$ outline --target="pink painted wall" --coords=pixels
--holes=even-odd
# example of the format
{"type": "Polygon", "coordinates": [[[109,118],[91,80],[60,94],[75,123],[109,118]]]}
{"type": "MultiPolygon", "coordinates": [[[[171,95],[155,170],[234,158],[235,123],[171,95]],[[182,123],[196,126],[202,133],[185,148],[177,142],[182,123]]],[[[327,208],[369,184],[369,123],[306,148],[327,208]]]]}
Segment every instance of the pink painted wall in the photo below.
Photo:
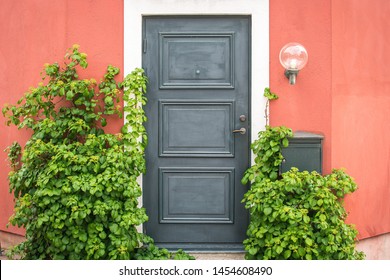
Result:
{"type": "MultiPolygon", "coordinates": [[[[0,106],[6,103],[14,104],[30,86],[37,85],[40,80],[39,74],[42,70],[44,63],[61,62],[67,49],[76,43],[81,46],[80,50],[88,54],[89,62],[88,70],[81,77],[93,77],[99,80],[104,73],[107,65],[111,64],[123,68],[123,0],[98,0],[90,1],[68,0],[59,1],[45,0],[35,0],[33,1],[1,1],[0,18],[0,106]]],[[[7,229],[6,225],[13,211],[13,200],[8,191],[7,175],[9,171],[6,160],[6,154],[2,151],[15,140],[24,143],[28,137],[28,133],[4,126],[5,119],[0,115],[0,199],[0,229],[23,234],[23,230],[11,227],[7,229]]],[[[117,131],[121,123],[116,123],[109,130],[117,131]]]]}
{"type": "Polygon", "coordinates": [[[389,74],[390,56],[390,26],[389,22],[390,8],[390,1],[350,0],[339,1],[333,0],[332,5],[333,40],[332,47],[333,98],[332,103],[332,166],[338,167],[343,166],[357,181],[359,190],[346,200],[346,206],[350,211],[349,221],[357,225],[361,238],[390,232],[390,78],[389,74]]]}
{"type": "Polygon", "coordinates": [[[270,103],[270,124],[274,126],[279,125],[287,126],[295,130],[303,130],[322,133],[325,137],[324,144],[324,172],[329,173],[331,169],[331,139],[332,135],[331,128],[331,68],[331,4],[329,0],[288,0],[271,0],[270,5],[270,89],[279,95],[279,99],[270,103]],[[284,70],[279,61],[279,51],[288,42],[298,42],[304,45],[310,57],[305,68],[301,70],[297,77],[297,83],[293,86],[289,85],[287,78],[283,74],[284,70]]]}

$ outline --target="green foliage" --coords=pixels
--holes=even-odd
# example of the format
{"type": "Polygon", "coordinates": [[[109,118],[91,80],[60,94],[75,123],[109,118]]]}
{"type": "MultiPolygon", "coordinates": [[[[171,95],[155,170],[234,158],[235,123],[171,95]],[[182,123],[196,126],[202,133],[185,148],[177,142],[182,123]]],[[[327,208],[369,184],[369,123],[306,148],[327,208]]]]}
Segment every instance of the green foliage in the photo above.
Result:
{"type": "Polygon", "coordinates": [[[242,180],[243,185],[244,184],[257,182],[267,178],[275,181],[278,177],[279,167],[282,162],[283,158],[281,151],[283,147],[288,147],[288,137],[291,137],[293,134],[291,129],[283,126],[277,127],[266,126],[266,130],[259,132],[257,140],[252,143],[251,148],[256,156],[255,159],[255,164],[247,170],[242,180]]]}
{"type": "Polygon", "coordinates": [[[196,259],[192,256],[186,253],[182,250],[181,249],[174,253],[169,252],[168,250],[163,248],[163,249],[157,247],[153,244],[153,240],[149,237],[145,237],[143,241],[144,242],[144,246],[138,250],[136,256],[135,254],[135,259],[140,260],[171,260],[169,259],[178,260],[194,260],[196,259]]]}
{"type": "Polygon", "coordinates": [[[342,198],[347,194],[356,190],[357,186],[351,177],[341,170],[334,170],[330,175],[322,176],[315,172],[300,172],[295,167],[283,174],[282,178],[278,178],[278,171],[283,158],[281,149],[288,146],[288,137],[292,136],[291,129],[284,127],[271,127],[267,126],[266,130],[259,133],[259,139],[253,143],[252,149],[256,157],[254,165],[247,170],[242,180],[242,184],[251,183],[251,188],[245,195],[243,201],[250,212],[250,222],[247,232],[247,238],[244,242],[247,259],[364,259],[364,254],[355,250],[355,244],[357,232],[352,226],[345,224],[347,214],[342,204],[342,198]]]}
{"type": "Polygon", "coordinates": [[[279,98],[278,95],[270,91],[270,88],[266,87],[264,90],[263,96],[267,99],[266,102],[265,115],[266,123],[268,126],[269,122],[269,107],[270,101],[275,100],[279,98]]]}
{"type": "Polygon", "coordinates": [[[21,151],[21,147],[19,143],[18,142],[14,142],[13,144],[6,149],[6,152],[8,149],[8,159],[10,163],[10,166],[12,170],[16,170],[19,167],[20,163],[21,151]]]}
{"type": "Polygon", "coordinates": [[[248,231],[248,238],[243,242],[247,251],[246,258],[250,259],[341,259],[364,259],[363,253],[355,250],[355,243],[357,232],[352,226],[345,224],[346,212],[340,200],[344,195],[356,190],[356,185],[350,177],[342,170],[334,170],[329,176],[322,176],[315,172],[299,172],[295,167],[288,172],[284,173],[282,179],[274,181],[266,179],[252,185],[251,189],[245,196],[244,200],[251,215],[251,221],[248,231]]]}
{"type": "Polygon", "coordinates": [[[263,92],[264,97],[266,97],[268,101],[273,100],[275,100],[279,98],[278,95],[270,91],[270,88],[266,87],[264,90],[264,94],[263,92]]]}
{"type": "Polygon", "coordinates": [[[13,169],[9,174],[10,191],[14,192],[15,200],[14,214],[10,220],[11,224],[26,228],[26,241],[15,247],[13,252],[25,259],[130,259],[139,258],[153,250],[153,254],[173,258],[166,250],[155,248],[152,239],[138,232],[136,228],[148,219],[144,209],[138,207],[138,200],[142,191],[136,179],[145,171],[144,151],[147,139],[143,124],[146,120],[142,107],[146,101],[145,95],[147,79],[142,69],[136,69],[121,82],[117,83],[115,79],[119,73],[119,69],[108,65],[106,73],[99,84],[93,79],[80,80],[76,70],[87,67],[86,54],[79,52],[79,46],[75,44],[65,57],[66,61],[62,68],[58,63],[46,64],[41,77],[47,83],[41,83],[36,87],[32,87],[16,105],[8,105],[3,108],[3,114],[8,120],[8,125],[12,124],[20,128],[28,128],[32,130],[32,136],[25,146],[22,155],[20,145],[14,143],[9,149],[9,158],[13,169]],[[123,110],[126,116],[126,123],[119,134],[107,134],[103,129],[109,120],[122,117],[121,100],[122,93],[126,105],[123,110]]]}

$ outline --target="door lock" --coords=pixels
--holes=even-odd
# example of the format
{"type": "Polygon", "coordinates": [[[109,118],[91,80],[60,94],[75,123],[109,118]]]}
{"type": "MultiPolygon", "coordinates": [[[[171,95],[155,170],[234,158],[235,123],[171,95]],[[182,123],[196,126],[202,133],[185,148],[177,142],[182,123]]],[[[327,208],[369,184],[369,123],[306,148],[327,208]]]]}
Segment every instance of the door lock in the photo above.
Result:
{"type": "Polygon", "coordinates": [[[246,134],[246,129],[245,128],[241,128],[237,130],[234,130],[231,132],[235,133],[239,133],[243,135],[246,134]]]}

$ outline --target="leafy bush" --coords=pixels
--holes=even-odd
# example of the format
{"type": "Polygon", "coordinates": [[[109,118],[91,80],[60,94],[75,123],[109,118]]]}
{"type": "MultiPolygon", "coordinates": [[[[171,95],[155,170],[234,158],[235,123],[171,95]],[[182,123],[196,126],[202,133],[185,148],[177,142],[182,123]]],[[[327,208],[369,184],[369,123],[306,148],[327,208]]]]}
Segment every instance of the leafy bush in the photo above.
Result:
{"type": "Polygon", "coordinates": [[[244,242],[247,259],[364,259],[364,254],[355,250],[357,231],[350,225],[344,224],[347,214],[342,204],[342,198],[347,194],[355,191],[357,187],[352,178],[341,170],[335,170],[329,175],[323,176],[315,172],[300,172],[295,167],[283,174],[280,180],[277,175],[278,169],[283,158],[280,147],[289,145],[286,136],[290,136],[291,130],[284,127],[272,128],[268,126],[266,131],[260,133],[252,148],[256,156],[255,163],[246,173],[242,180],[244,184],[251,182],[251,188],[245,195],[243,201],[250,212],[250,222],[247,232],[248,237],[244,242]]]}
{"type": "Polygon", "coordinates": [[[259,132],[257,140],[252,143],[251,148],[256,156],[254,160],[255,164],[246,171],[242,180],[244,186],[249,181],[257,180],[255,182],[268,178],[275,181],[278,177],[279,167],[283,160],[282,152],[282,147],[287,147],[289,143],[288,140],[293,134],[291,129],[283,126],[276,127],[266,126],[266,130],[259,132]]]}
{"type": "MultiPolygon", "coordinates": [[[[26,241],[16,246],[13,251],[25,259],[128,259],[141,258],[145,255],[166,258],[174,257],[167,250],[155,248],[152,239],[138,232],[136,228],[148,219],[144,209],[138,207],[138,200],[142,191],[136,179],[145,171],[144,151],[147,140],[143,123],[146,119],[142,106],[146,103],[145,93],[147,80],[142,69],[136,69],[124,79],[123,83],[118,83],[114,80],[119,73],[119,68],[109,66],[100,84],[93,79],[80,79],[75,68],[88,66],[86,53],[80,53],[78,44],[74,46],[66,56],[67,61],[62,68],[58,63],[46,64],[42,77],[46,84],[40,83],[38,87],[33,87],[19,100],[17,105],[6,105],[3,109],[3,113],[8,119],[8,125],[12,124],[20,128],[28,128],[32,130],[32,135],[22,151],[20,145],[15,142],[9,149],[9,157],[12,170],[9,174],[10,191],[14,192],[16,203],[13,215],[10,220],[11,224],[26,228],[26,241]],[[124,109],[126,122],[119,134],[107,134],[103,129],[109,120],[122,117],[121,100],[122,92],[125,103],[124,109]]],[[[187,254],[179,252],[179,256],[187,254]]]]}
{"type": "Polygon", "coordinates": [[[140,260],[166,260],[170,259],[177,260],[193,260],[196,259],[192,256],[188,254],[181,249],[174,253],[169,252],[168,250],[164,248],[160,248],[154,245],[153,240],[149,237],[144,237],[144,246],[138,249],[136,254],[135,255],[135,259],[140,260]]]}

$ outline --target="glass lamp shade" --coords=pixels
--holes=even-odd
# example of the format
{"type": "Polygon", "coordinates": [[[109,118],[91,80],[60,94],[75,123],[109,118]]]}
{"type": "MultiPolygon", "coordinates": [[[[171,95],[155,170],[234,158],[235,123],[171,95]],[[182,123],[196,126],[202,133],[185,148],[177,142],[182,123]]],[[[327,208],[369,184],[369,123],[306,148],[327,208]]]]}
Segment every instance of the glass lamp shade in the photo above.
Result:
{"type": "Polygon", "coordinates": [[[280,62],[286,70],[301,70],[306,64],[308,60],[308,54],[306,50],[301,44],[297,43],[287,43],[281,50],[279,54],[279,58],[280,62]]]}

